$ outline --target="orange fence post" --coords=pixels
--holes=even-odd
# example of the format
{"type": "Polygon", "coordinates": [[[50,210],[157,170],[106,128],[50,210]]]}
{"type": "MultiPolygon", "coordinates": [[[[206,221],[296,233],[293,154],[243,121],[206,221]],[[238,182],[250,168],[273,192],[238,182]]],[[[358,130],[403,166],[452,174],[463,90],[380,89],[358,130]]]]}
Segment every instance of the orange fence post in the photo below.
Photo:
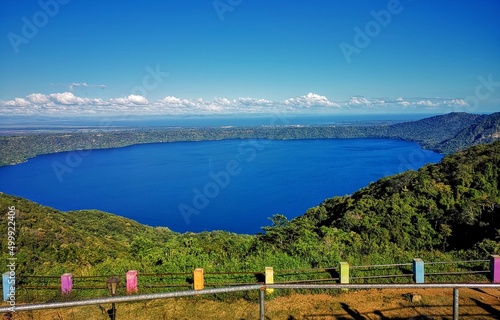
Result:
{"type": "Polygon", "coordinates": [[[203,290],[204,288],[204,269],[202,268],[196,268],[193,273],[193,282],[194,290],[203,290]]]}

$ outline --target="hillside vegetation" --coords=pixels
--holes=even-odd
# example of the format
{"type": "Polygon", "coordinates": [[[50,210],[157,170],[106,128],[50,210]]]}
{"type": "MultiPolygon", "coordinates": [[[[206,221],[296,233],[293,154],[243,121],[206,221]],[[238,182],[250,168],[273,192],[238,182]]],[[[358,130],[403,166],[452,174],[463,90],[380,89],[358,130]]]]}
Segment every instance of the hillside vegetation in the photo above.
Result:
{"type": "MultiPolygon", "coordinates": [[[[409,171],[393,176],[384,178],[348,196],[331,198],[316,207],[309,209],[306,214],[289,222],[281,220],[275,227],[266,228],[274,234],[274,239],[282,239],[283,249],[290,250],[307,237],[320,242],[334,244],[328,252],[337,252],[340,258],[348,260],[358,260],[360,255],[366,257],[396,257],[410,252],[420,254],[435,252],[461,252],[468,251],[477,256],[483,256],[499,250],[500,206],[499,184],[500,180],[500,141],[489,145],[479,145],[446,157],[439,164],[427,165],[416,171],[409,171]]],[[[265,235],[270,242],[279,245],[276,241],[265,235]]]]}
{"type": "MultiPolygon", "coordinates": [[[[240,235],[221,231],[178,234],[164,228],[152,228],[122,217],[93,210],[64,212],[36,204],[28,200],[4,194],[0,194],[0,210],[4,223],[0,224],[0,234],[7,234],[7,215],[10,207],[16,207],[16,255],[19,275],[59,275],[65,272],[82,275],[122,274],[131,268],[143,273],[154,272],[190,272],[198,266],[210,271],[258,271],[267,266],[283,269],[336,266],[339,261],[348,261],[354,264],[365,264],[407,262],[417,256],[431,260],[453,259],[457,257],[484,258],[493,253],[500,253],[499,232],[500,184],[500,141],[487,145],[479,145],[446,157],[438,164],[427,165],[417,171],[410,171],[382,179],[348,196],[331,198],[310,209],[303,215],[290,221],[278,214],[271,218],[272,224],[263,228],[263,233],[256,235],[240,235]]],[[[1,259],[7,258],[7,237],[1,237],[1,259]]]]}

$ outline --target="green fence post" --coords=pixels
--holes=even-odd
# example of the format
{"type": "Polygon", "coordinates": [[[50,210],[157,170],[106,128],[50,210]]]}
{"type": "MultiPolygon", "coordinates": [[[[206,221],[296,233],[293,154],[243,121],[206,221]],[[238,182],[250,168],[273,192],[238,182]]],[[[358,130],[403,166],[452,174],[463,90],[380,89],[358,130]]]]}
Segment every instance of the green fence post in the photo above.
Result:
{"type": "Polygon", "coordinates": [[[347,262],[340,262],[340,283],[343,284],[349,284],[349,263],[347,262]]]}

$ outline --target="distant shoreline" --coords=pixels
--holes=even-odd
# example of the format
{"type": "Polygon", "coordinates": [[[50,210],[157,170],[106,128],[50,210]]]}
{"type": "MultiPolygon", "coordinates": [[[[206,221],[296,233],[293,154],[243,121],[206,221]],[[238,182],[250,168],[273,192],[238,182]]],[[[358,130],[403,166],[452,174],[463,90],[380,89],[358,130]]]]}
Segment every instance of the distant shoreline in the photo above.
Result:
{"type": "MultiPolygon", "coordinates": [[[[488,129],[498,118],[500,114],[482,115],[463,113],[448,113],[415,121],[403,122],[392,120],[361,119],[355,124],[344,122],[322,125],[272,122],[266,125],[228,126],[152,127],[80,126],[76,129],[70,124],[66,127],[52,128],[50,132],[39,132],[40,128],[23,129],[23,134],[0,135],[0,166],[18,164],[38,155],[60,152],[97,149],[116,148],[146,143],[213,141],[235,139],[259,139],[282,140],[312,139],[361,138],[382,138],[403,140],[417,143],[421,148],[444,154],[449,154],[468,146],[495,140],[497,132],[488,132],[480,139],[476,139],[479,124],[481,130],[488,129]]],[[[14,128],[2,130],[12,133],[14,128]]]]}
{"type": "Polygon", "coordinates": [[[66,129],[55,129],[48,131],[13,131],[8,135],[0,135],[0,144],[8,147],[0,149],[0,167],[8,165],[17,165],[39,155],[63,152],[103,149],[119,148],[148,143],[186,142],[217,141],[237,139],[295,140],[302,139],[333,139],[378,138],[401,139],[397,137],[386,137],[385,133],[388,124],[368,125],[361,124],[356,126],[348,125],[287,125],[271,127],[261,126],[239,127],[178,127],[156,128],[117,128],[95,129],[86,128],[73,130],[66,129]],[[384,132],[368,133],[372,129],[384,132]],[[8,148],[12,152],[7,152],[8,148]]]}

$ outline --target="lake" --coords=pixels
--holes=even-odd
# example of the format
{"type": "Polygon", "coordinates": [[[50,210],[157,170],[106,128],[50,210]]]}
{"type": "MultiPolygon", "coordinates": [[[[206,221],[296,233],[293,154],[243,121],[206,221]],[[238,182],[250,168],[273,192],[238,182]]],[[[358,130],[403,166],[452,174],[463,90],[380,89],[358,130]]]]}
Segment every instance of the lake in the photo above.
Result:
{"type": "Polygon", "coordinates": [[[438,162],[443,155],[422,149],[415,143],[385,139],[319,139],[315,140],[238,140],[162,143],[136,145],[122,148],[67,152],[38,156],[24,163],[13,166],[0,167],[0,191],[27,198],[33,201],[65,211],[83,209],[98,209],[130,218],[151,226],[165,226],[177,232],[223,230],[240,233],[259,233],[261,227],[270,224],[268,218],[279,212],[290,218],[301,215],[309,208],[317,205],[327,198],[351,193],[382,177],[411,169],[415,170],[425,164],[438,162]]]}

